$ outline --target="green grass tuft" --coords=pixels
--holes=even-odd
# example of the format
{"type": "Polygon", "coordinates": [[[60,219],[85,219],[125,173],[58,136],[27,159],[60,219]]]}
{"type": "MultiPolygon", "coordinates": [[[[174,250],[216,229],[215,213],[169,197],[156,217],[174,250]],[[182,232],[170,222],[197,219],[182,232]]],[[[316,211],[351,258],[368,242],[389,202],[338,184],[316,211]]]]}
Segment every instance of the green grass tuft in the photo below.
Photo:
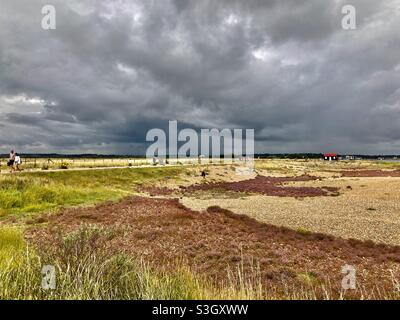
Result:
{"type": "Polygon", "coordinates": [[[13,214],[21,215],[25,213],[40,212],[55,209],[64,206],[73,206],[85,204],[92,204],[109,200],[117,200],[134,192],[137,187],[146,183],[150,184],[167,178],[173,176],[178,179],[180,173],[184,172],[184,168],[137,168],[135,169],[122,169],[81,171],[47,172],[24,173],[20,174],[0,176],[0,218],[13,214]]]}

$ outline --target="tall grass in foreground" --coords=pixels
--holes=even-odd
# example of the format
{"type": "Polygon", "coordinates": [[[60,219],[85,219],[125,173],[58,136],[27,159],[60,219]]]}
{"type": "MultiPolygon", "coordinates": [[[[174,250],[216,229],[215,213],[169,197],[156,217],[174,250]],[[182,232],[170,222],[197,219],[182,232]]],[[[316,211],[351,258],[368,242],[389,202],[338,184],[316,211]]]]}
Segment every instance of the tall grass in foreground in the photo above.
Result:
{"type": "Polygon", "coordinates": [[[107,241],[112,234],[101,229],[95,228],[85,228],[65,238],[58,239],[51,248],[38,248],[34,251],[22,245],[22,238],[19,229],[3,228],[0,234],[2,238],[0,252],[2,258],[0,268],[0,299],[199,299],[222,298],[257,298],[252,295],[244,294],[245,290],[218,290],[205,280],[193,274],[189,269],[182,267],[172,273],[156,271],[143,262],[122,254],[111,254],[106,248],[107,241]],[[56,269],[56,290],[44,290],[41,285],[43,276],[40,271],[44,265],[54,265],[56,269]]]}
{"type": "Polygon", "coordinates": [[[12,266],[13,259],[9,259],[17,252],[21,252],[25,246],[19,230],[15,228],[0,228],[0,270],[6,267],[6,265],[12,266]]]}
{"type": "MultiPolygon", "coordinates": [[[[281,288],[266,288],[261,281],[256,267],[250,276],[244,274],[242,269],[232,270],[227,274],[226,282],[218,285],[192,272],[186,267],[182,266],[173,272],[156,270],[144,262],[123,254],[113,254],[107,246],[108,241],[115,236],[115,231],[94,227],[84,227],[66,237],[57,236],[51,246],[32,249],[25,245],[20,230],[15,228],[0,228],[0,299],[175,299],[179,300],[192,299],[314,299],[321,298],[312,287],[291,287],[282,282],[281,288]],[[41,287],[43,276],[41,272],[43,265],[53,265],[56,269],[56,288],[46,290],[41,287]]],[[[388,299],[399,297],[385,292],[370,293],[366,292],[360,296],[364,298],[388,299]]],[[[331,287],[323,287],[323,299],[329,299],[333,297],[331,287]]]]}

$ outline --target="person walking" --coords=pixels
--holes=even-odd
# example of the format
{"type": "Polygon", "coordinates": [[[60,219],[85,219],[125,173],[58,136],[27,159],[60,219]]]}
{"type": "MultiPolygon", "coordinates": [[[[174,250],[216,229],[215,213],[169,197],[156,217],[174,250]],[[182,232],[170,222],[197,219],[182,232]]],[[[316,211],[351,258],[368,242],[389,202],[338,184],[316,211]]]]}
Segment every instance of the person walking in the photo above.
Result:
{"type": "Polygon", "coordinates": [[[14,172],[15,170],[15,166],[14,168],[16,154],[15,154],[14,150],[11,150],[9,155],[9,159],[7,165],[9,168],[10,166],[10,172],[14,172]]]}
{"type": "Polygon", "coordinates": [[[15,153],[15,161],[14,159],[15,169],[18,171],[22,171],[19,166],[22,164],[22,161],[18,153],[15,153]]]}

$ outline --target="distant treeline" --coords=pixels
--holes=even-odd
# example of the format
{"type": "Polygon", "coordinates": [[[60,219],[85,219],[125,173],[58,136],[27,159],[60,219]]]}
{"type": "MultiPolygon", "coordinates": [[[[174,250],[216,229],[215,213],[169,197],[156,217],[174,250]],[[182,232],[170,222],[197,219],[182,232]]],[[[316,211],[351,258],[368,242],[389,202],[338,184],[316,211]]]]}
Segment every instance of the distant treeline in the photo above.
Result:
{"type": "MultiPolygon", "coordinates": [[[[323,158],[323,154],[321,153],[289,153],[287,154],[257,154],[256,153],[255,158],[267,159],[269,158],[290,159],[318,159],[323,158]]],[[[374,155],[352,154],[338,154],[339,157],[341,157],[345,158],[346,156],[350,156],[356,159],[358,158],[365,159],[377,160],[378,159],[387,159],[400,158],[400,155],[374,155]]]]}
{"type": "Polygon", "coordinates": [[[322,154],[312,153],[288,153],[284,154],[257,154],[256,153],[255,158],[268,159],[266,158],[289,159],[318,159],[322,157],[323,156],[322,154]]]}
{"type": "MultiPolygon", "coordinates": [[[[83,158],[88,159],[119,159],[124,158],[122,159],[137,158],[145,158],[145,156],[141,155],[110,155],[88,154],[58,154],[54,153],[50,154],[40,154],[20,153],[20,156],[26,158],[30,158],[47,159],[51,158],[52,159],[79,159],[83,158]]],[[[9,154],[0,154],[0,157],[4,158],[9,156],[7,155],[9,154]]]]}
{"type": "MultiPolygon", "coordinates": [[[[35,154],[25,153],[27,154],[20,153],[21,156],[25,158],[42,158],[49,159],[47,158],[66,159],[77,159],[81,158],[92,159],[118,159],[141,158],[145,158],[145,155],[119,155],[111,154],[107,155],[103,154],[59,154],[55,153],[43,154],[35,154]]],[[[254,158],[269,159],[274,159],[272,158],[281,159],[319,159],[323,157],[323,153],[280,153],[276,154],[256,154],[254,158]]],[[[347,155],[351,156],[355,158],[368,159],[387,159],[400,158],[400,155],[373,155],[351,154],[338,155],[344,157],[347,155]]],[[[0,158],[4,158],[8,157],[8,154],[0,154],[0,158]]]]}

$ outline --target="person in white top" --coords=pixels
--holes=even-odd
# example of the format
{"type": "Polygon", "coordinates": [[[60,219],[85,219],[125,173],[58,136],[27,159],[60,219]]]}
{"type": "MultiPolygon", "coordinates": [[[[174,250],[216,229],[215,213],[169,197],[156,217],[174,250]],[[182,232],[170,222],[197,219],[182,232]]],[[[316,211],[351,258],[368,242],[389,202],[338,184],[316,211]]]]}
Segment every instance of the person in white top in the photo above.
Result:
{"type": "Polygon", "coordinates": [[[21,171],[21,168],[20,170],[19,165],[23,164],[22,163],[22,161],[18,153],[15,154],[15,159],[14,161],[16,168],[17,171],[21,171]]]}

